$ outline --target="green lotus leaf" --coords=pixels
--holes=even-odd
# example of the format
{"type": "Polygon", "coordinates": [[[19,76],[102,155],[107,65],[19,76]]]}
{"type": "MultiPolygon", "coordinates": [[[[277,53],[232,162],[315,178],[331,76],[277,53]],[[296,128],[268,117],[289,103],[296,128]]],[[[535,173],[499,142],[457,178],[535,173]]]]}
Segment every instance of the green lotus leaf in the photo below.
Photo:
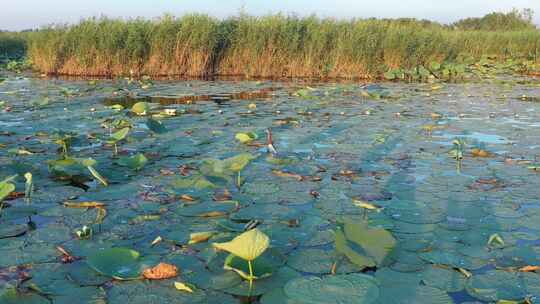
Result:
{"type": "Polygon", "coordinates": [[[342,253],[350,259],[355,264],[362,267],[369,267],[382,264],[395,247],[396,241],[390,232],[382,228],[368,228],[368,221],[354,221],[350,218],[344,218],[343,228],[336,231],[336,250],[342,253]]]}
{"type": "Polygon", "coordinates": [[[457,292],[463,289],[465,283],[466,277],[462,274],[452,268],[446,268],[431,266],[421,272],[420,277],[422,281],[425,285],[437,288],[449,292],[457,292]]]}
{"type": "Polygon", "coordinates": [[[25,218],[33,216],[37,214],[38,214],[38,209],[32,206],[28,205],[24,205],[20,206],[13,206],[2,210],[2,219],[7,221],[9,220],[13,220],[25,218]]]}
{"type": "Polygon", "coordinates": [[[239,172],[245,168],[253,159],[257,158],[258,156],[247,153],[243,153],[236,156],[222,160],[216,159],[208,159],[204,160],[200,167],[200,172],[204,175],[210,177],[223,178],[221,179],[229,180],[235,174],[239,172]]]}
{"type": "Polygon", "coordinates": [[[127,167],[131,169],[136,171],[140,170],[144,167],[148,160],[142,153],[138,153],[138,154],[132,156],[126,157],[120,157],[117,161],[116,163],[121,166],[127,167]]]}
{"type": "MultiPolygon", "coordinates": [[[[247,261],[234,255],[235,254],[229,254],[225,260],[224,267],[225,270],[230,270],[234,271],[240,275],[243,279],[249,280],[250,277],[249,272],[249,265],[247,261]]],[[[261,257],[254,259],[252,264],[253,270],[253,279],[261,279],[270,276],[274,270],[271,263],[269,263],[264,257],[261,257]]]]}
{"type": "Polygon", "coordinates": [[[23,293],[19,292],[14,288],[8,288],[10,289],[0,290],[0,303],[5,304],[48,304],[51,302],[46,298],[41,296],[35,293],[23,293]]]}
{"type": "Polygon", "coordinates": [[[13,224],[3,223],[1,224],[0,225],[0,239],[14,237],[24,234],[28,229],[28,225],[18,224],[13,224]]]}
{"type": "Polygon", "coordinates": [[[402,284],[398,284],[391,286],[386,286],[379,299],[379,303],[386,303],[407,304],[411,303],[426,304],[451,304],[455,302],[452,299],[445,291],[432,287],[419,285],[414,285],[403,281],[402,284]]]}
{"type": "Polygon", "coordinates": [[[218,249],[227,251],[247,261],[252,261],[262,254],[269,246],[270,240],[268,236],[256,228],[243,233],[236,237],[232,240],[228,242],[222,243],[213,243],[213,246],[218,249]]]}
{"type": "Polygon", "coordinates": [[[86,167],[88,167],[95,166],[97,163],[94,159],[90,158],[85,158],[87,159],[83,159],[77,160],[81,163],[80,164],[86,167]]]}
{"type": "Polygon", "coordinates": [[[11,183],[6,181],[2,181],[0,184],[0,201],[1,201],[6,198],[9,194],[15,190],[15,185],[11,183]]]}
{"type": "Polygon", "coordinates": [[[142,116],[147,114],[148,113],[150,108],[148,103],[146,102],[136,102],[132,107],[131,111],[138,115],[142,116]]]}
{"type": "Polygon", "coordinates": [[[258,137],[256,133],[252,132],[249,132],[245,133],[237,133],[235,136],[236,139],[243,144],[245,144],[257,139],[258,137]]]}
{"type": "Polygon", "coordinates": [[[342,255],[332,250],[327,250],[311,248],[306,249],[299,249],[290,255],[287,264],[294,269],[304,273],[321,274],[330,274],[334,269],[336,273],[340,274],[347,273],[358,272],[362,270],[362,267],[358,267],[357,265],[352,263],[342,255]]]}
{"type": "Polygon", "coordinates": [[[189,204],[180,207],[175,210],[175,213],[183,216],[190,217],[207,217],[209,218],[222,217],[226,216],[238,208],[238,201],[228,201],[226,202],[221,202],[217,203],[213,202],[205,202],[197,204],[189,204]]]}
{"type": "Polygon", "coordinates": [[[167,130],[165,126],[164,126],[162,122],[152,118],[148,118],[146,125],[150,131],[151,131],[157,134],[161,134],[167,132],[167,130]]]}
{"type": "Polygon", "coordinates": [[[528,295],[527,286],[523,281],[519,274],[500,270],[492,270],[479,275],[474,275],[466,282],[466,291],[472,296],[480,300],[490,302],[496,302],[500,300],[522,300],[528,295]]]}
{"type": "Polygon", "coordinates": [[[101,274],[120,280],[128,280],[140,278],[141,270],[142,272],[141,265],[138,260],[140,254],[134,250],[126,248],[117,247],[103,250],[97,250],[87,257],[86,261],[88,265],[101,274]]]}
{"type": "Polygon", "coordinates": [[[125,127],[116,132],[115,132],[110,135],[111,141],[112,142],[118,142],[126,138],[131,128],[125,127]]]}
{"type": "Polygon", "coordinates": [[[380,293],[378,284],[374,278],[370,276],[362,274],[348,274],[344,275],[326,276],[321,278],[312,276],[302,277],[290,281],[284,286],[284,291],[288,298],[303,303],[317,304],[336,303],[345,304],[362,303],[369,304],[377,302],[380,293]]]}
{"type": "Polygon", "coordinates": [[[208,180],[203,176],[198,174],[193,174],[193,175],[189,177],[185,177],[177,178],[171,182],[171,185],[176,188],[183,189],[188,188],[203,189],[210,188],[214,188],[218,187],[208,180]]]}

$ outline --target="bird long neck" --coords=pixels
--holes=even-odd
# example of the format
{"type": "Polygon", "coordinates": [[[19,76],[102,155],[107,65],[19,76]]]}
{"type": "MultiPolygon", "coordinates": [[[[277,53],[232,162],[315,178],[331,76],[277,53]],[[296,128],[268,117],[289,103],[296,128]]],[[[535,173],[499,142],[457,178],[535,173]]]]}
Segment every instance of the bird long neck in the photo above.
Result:
{"type": "Polygon", "coordinates": [[[271,129],[268,129],[267,132],[267,145],[273,145],[273,139],[271,129]]]}

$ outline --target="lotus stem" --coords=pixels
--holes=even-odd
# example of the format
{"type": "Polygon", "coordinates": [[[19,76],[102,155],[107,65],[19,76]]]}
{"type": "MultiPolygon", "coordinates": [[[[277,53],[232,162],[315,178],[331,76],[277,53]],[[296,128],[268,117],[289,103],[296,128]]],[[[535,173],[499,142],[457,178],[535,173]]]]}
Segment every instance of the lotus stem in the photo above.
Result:
{"type": "Polygon", "coordinates": [[[118,148],[116,143],[114,143],[114,156],[117,156],[118,154],[118,148]]]}
{"type": "Polygon", "coordinates": [[[237,176],[237,188],[240,189],[241,187],[241,176],[240,171],[238,171],[237,176]]]}
{"type": "Polygon", "coordinates": [[[251,260],[248,260],[249,274],[250,272],[249,280],[250,288],[250,290],[253,282],[253,269],[252,265],[251,260]]]}
{"type": "Polygon", "coordinates": [[[87,169],[89,170],[93,177],[94,177],[105,186],[108,186],[108,182],[91,166],[88,166],[87,169]]]}

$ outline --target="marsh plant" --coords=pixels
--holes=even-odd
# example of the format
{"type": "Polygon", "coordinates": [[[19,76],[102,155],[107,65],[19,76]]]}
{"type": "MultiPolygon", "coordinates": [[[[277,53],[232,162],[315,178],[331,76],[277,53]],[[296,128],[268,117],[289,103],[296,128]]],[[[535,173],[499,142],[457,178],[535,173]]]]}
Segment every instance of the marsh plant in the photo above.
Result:
{"type": "Polygon", "coordinates": [[[464,155],[464,151],[466,144],[464,140],[462,139],[454,139],[452,143],[453,147],[452,148],[449,152],[450,156],[456,160],[456,170],[459,174],[461,172],[462,162],[464,155]]]}
{"type": "MultiPolygon", "coordinates": [[[[28,56],[40,72],[76,75],[105,75],[126,76],[132,80],[143,75],[180,75],[187,76],[234,75],[268,77],[311,77],[380,78],[416,80],[422,78],[460,78],[469,62],[478,62],[484,53],[503,61],[510,58],[538,62],[538,46],[540,35],[526,13],[517,12],[464,20],[453,25],[445,25],[430,21],[411,19],[343,19],[289,16],[281,14],[264,16],[251,16],[244,14],[223,19],[197,14],[175,17],[167,15],[157,20],[131,19],[91,18],[70,26],[52,26],[27,34],[24,39],[28,50],[28,56]]],[[[146,82],[140,85],[144,88],[149,86],[146,82]]]]}
{"type": "Polygon", "coordinates": [[[60,153],[63,159],[69,157],[69,153],[72,143],[76,137],[77,135],[76,133],[63,131],[60,130],[53,134],[52,138],[55,144],[56,144],[60,146],[60,153]]]}

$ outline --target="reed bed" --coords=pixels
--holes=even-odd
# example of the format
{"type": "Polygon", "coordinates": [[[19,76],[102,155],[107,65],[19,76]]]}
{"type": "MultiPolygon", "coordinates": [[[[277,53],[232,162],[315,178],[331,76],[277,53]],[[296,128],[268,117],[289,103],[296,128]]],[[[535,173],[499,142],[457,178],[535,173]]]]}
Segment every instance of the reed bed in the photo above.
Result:
{"type": "Polygon", "coordinates": [[[25,55],[26,49],[26,41],[23,33],[9,32],[0,32],[0,59],[5,60],[13,59],[17,59],[25,55]]]}
{"type": "Polygon", "coordinates": [[[136,19],[122,20],[103,17],[86,19],[75,25],[53,25],[26,35],[28,57],[39,71],[52,74],[105,76],[138,75],[163,76],[167,75],[204,77],[209,76],[284,77],[351,78],[377,78],[390,68],[409,68],[434,62],[455,62],[476,60],[488,56],[501,60],[512,59],[525,59],[540,62],[540,30],[533,27],[498,31],[461,29],[432,22],[409,19],[386,20],[376,19],[357,19],[343,20],[331,18],[305,17],[278,14],[259,17],[244,15],[221,19],[199,14],[176,17],[167,15],[155,20],[136,19]]]}

